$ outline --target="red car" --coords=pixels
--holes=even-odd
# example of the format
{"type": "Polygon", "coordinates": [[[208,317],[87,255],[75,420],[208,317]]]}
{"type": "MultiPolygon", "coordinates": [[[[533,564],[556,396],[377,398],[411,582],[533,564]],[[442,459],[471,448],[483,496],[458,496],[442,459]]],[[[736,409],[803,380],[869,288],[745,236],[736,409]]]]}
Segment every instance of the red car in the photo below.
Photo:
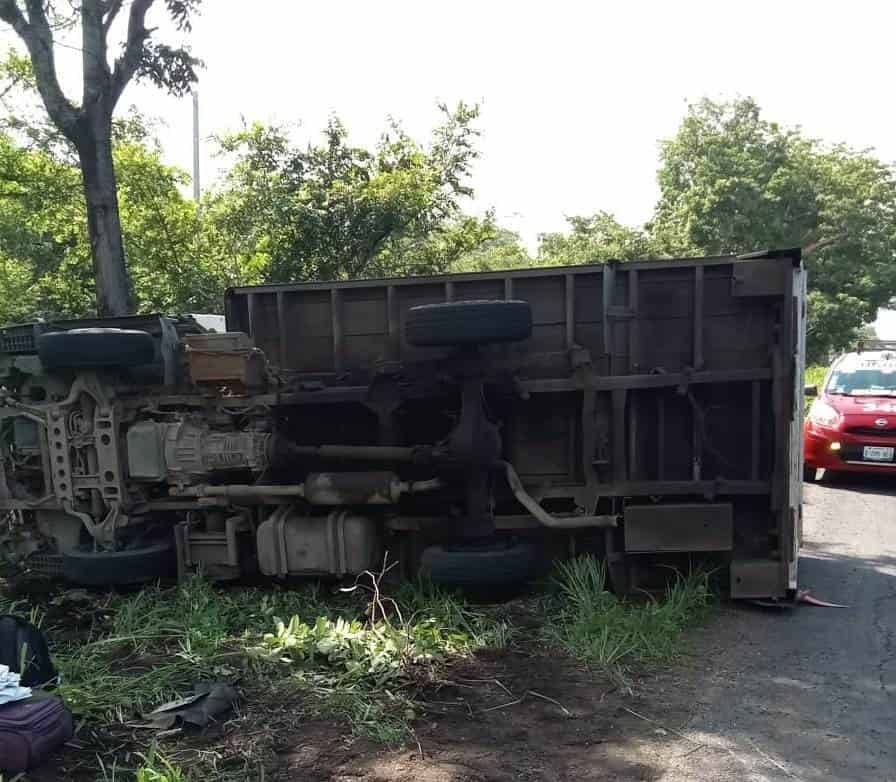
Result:
{"type": "Polygon", "coordinates": [[[807,394],[816,395],[804,424],[804,479],[814,481],[818,469],[840,472],[889,473],[896,477],[896,343],[872,343],[874,349],[841,355],[831,366],[821,389],[807,388],[807,394]]]}

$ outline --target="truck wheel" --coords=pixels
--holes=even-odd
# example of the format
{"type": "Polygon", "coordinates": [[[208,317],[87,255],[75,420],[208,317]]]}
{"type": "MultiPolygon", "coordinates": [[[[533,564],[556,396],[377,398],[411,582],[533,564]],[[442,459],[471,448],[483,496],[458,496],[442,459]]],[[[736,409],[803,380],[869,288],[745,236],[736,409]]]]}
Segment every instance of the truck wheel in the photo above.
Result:
{"type": "Polygon", "coordinates": [[[422,554],[420,572],[438,585],[460,588],[505,587],[523,583],[532,575],[537,561],[536,549],[534,545],[502,541],[492,541],[481,544],[438,545],[426,548],[422,554]]]}
{"type": "Polygon", "coordinates": [[[404,336],[411,345],[425,347],[460,345],[475,345],[526,340],[531,335],[532,327],[531,309],[528,302],[513,300],[482,300],[478,301],[461,301],[417,306],[408,310],[404,336]]]}
{"type": "Polygon", "coordinates": [[[113,368],[130,368],[152,363],[155,356],[155,346],[152,336],[144,331],[107,328],[91,328],[47,333],[39,335],[36,342],[39,358],[46,369],[113,368]]]}
{"type": "Polygon", "coordinates": [[[168,541],[136,548],[114,551],[95,551],[85,548],[75,549],[62,555],[62,575],[66,581],[87,586],[112,586],[145,583],[162,579],[175,578],[177,571],[175,550],[172,542],[168,541]]]}

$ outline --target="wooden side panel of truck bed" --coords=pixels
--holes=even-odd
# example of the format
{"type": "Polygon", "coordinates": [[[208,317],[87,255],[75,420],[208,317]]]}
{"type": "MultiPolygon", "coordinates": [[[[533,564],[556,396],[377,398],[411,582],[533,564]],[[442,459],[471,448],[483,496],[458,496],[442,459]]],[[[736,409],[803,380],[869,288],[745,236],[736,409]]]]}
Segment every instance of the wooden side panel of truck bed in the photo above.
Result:
{"type": "MultiPolygon", "coordinates": [[[[402,335],[408,309],[417,305],[460,300],[523,299],[532,305],[533,334],[524,344],[489,348],[496,362],[514,367],[522,395],[505,428],[506,449],[528,489],[544,502],[568,501],[589,511],[603,498],[618,498],[627,505],[704,502],[731,506],[732,592],[767,595],[770,572],[777,580],[776,594],[795,588],[800,492],[793,426],[801,411],[805,291],[799,249],[748,256],[541,268],[488,273],[234,288],[227,294],[227,329],[247,332],[275,365],[290,373],[327,386],[362,388],[386,367],[438,359],[446,350],[410,347],[402,335]]],[[[639,528],[638,540],[651,539],[650,526],[639,528]]],[[[656,545],[669,545],[658,529],[656,545]]]]}

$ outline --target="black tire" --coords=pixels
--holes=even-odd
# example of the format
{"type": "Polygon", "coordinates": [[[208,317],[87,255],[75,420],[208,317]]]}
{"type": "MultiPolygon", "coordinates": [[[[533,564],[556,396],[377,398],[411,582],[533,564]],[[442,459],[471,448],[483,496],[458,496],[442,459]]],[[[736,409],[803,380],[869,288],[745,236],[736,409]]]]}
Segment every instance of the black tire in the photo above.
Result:
{"type": "Polygon", "coordinates": [[[152,336],[144,331],[107,328],[93,328],[44,333],[37,337],[37,352],[44,367],[49,370],[91,368],[131,368],[152,363],[155,357],[155,346],[152,336]]]}
{"type": "Polygon", "coordinates": [[[818,472],[817,469],[808,465],[804,464],[803,469],[803,481],[806,482],[813,483],[817,481],[817,476],[818,472]]]}
{"type": "Polygon", "coordinates": [[[131,549],[97,552],[87,548],[79,548],[62,555],[62,574],[65,581],[86,586],[111,586],[146,583],[162,579],[174,578],[177,573],[175,548],[172,542],[163,542],[131,549]]]}
{"type": "Polygon", "coordinates": [[[465,544],[432,546],[425,549],[421,558],[420,573],[435,584],[455,588],[509,587],[521,584],[531,578],[537,563],[537,548],[530,544],[496,541],[485,544],[465,544]]]}
{"type": "Polygon", "coordinates": [[[409,344],[422,347],[461,345],[475,345],[521,341],[530,337],[532,330],[531,308],[528,302],[513,300],[476,301],[462,301],[416,306],[408,311],[404,334],[409,344]]]}

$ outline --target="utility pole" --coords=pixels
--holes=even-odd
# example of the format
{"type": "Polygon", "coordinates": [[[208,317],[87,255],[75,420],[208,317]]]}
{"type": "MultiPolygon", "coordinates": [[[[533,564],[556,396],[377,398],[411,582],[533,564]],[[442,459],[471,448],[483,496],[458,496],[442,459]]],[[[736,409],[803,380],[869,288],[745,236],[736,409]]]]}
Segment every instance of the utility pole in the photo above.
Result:
{"type": "Polygon", "coordinates": [[[197,91],[192,91],[193,113],[193,196],[195,201],[199,204],[201,190],[200,186],[199,133],[199,96],[197,91]]]}

